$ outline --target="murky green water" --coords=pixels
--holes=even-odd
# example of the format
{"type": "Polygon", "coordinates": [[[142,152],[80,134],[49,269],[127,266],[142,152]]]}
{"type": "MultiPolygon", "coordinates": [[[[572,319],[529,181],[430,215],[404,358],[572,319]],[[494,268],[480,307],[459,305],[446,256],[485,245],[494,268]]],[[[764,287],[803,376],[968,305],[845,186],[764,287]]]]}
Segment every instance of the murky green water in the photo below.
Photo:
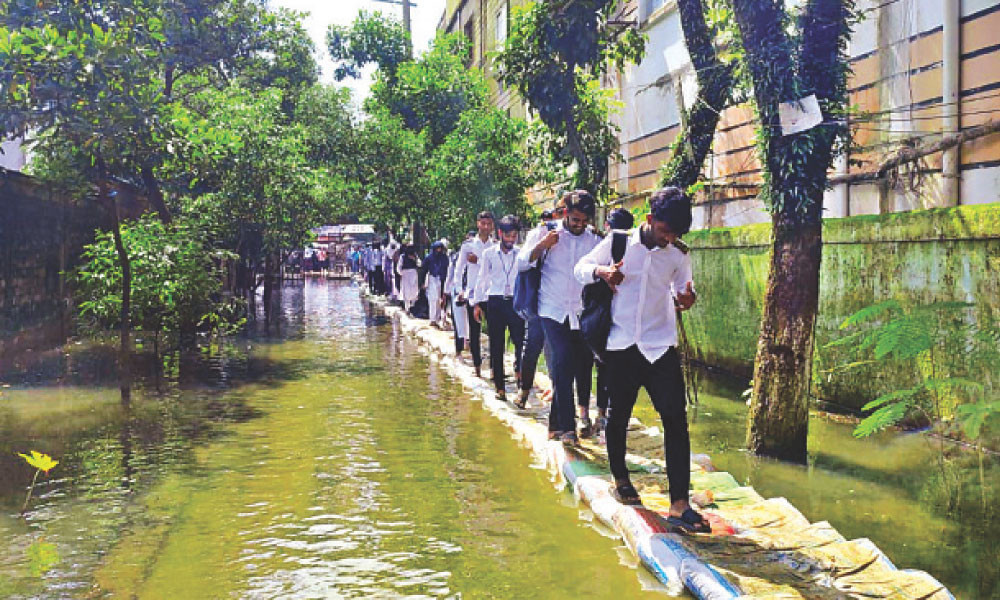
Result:
{"type": "MultiPolygon", "coordinates": [[[[581,522],[570,497],[555,490],[547,472],[531,468],[531,454],[512,440],[509,433],[388,323],[365,311],[354,287],[316,282],[285,290],[285,323],[280,336],[249,338],[206,359],[190,358],[169,367],[160,392],[137,390],[131,407],[123,408],[113,384],[13,387],[0,400],[0,433],[4,454],[0,462],[0,597],[274,598],[279,597],[458,597],[475,598],[644,597],[644,577],[621,565],[620,545],[581,522]],[[16,517],[31,473],[10,451],[48,451],[62,462],[42,484],[26,521],[16,517]]],[[[79,383],[83,376],[71,373],[66,379],[79,383]]]]}
{"type": "MultiPolygon", "coordinates": [[[[629,598],[660,595],[646,574],[619,564],[630,561],[620,545],[582,522],[569,494],[555,491],[546,471],[531,468],[531,455],[393,326],[365,307],[351,285],[309,281],[285,289],[281,331],[244,337],[200,354],[168,357],[160,374],[143,377],[130,405],[123,407],[104,348],[78,347],[67,354],[39,358],[5,380],[15,385],[0,396],[0,540],[0,597],[274,598],[303,597],[629,598]],[[31,472],[12,451],[45,450],[61,461],[50,477],[41,481],[26,520],[17,516],[31,472]]],[[[948,520],[937,515],[931,451],[921,436],[886,436],[861,443],[850,438],[850,426],[814,419],[809,468],[751,459],[741,452],[745,409],[733,387],[715,386],[705,394],[692,432],[694,449],[711,453],[717,465],[769,496],[786,496],[812,520],[828,520],[848,537],[870,537],[900,565],[928,570],[963,598],[992,598],[998,584],[997,526],[963,514],[948,520]]],[[[639,417],[651,419],[648,404],[640,406],[639,417]]],[[[997,470],[992,465],[988,476],[995,486],[997,470]]]]}

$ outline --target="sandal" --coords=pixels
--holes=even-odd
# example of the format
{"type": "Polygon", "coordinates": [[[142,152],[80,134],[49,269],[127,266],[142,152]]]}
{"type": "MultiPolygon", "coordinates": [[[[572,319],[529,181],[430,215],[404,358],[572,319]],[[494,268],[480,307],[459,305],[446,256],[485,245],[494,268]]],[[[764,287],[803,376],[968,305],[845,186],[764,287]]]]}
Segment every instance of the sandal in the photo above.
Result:
{"type": "Polygon", "coordinates": [[[576,433],[572,431],[567,431],[569,432],[564,432],[560,438],[560,441],[566,446],[578,446],[579,442],[578,438],[576,433]]]}
{"type": "Polygon", "coordinates": [[[634,506],[638,506],[642,505],[641,498],[631,482],[625,482],[625,483],[615,486],[612,495],[615,500],[624,505],[634,506]]]}
{"type": "Polygon", "coordinates": [[[519,392],[517,400],[514,401],[514,406],[519,410],[525,410],[529,396],[529,392],[527,390],[523,390],[519,392]]]}
{"type": "Polygon", "coordinates": [[[711,533],[711,527],[707,521],[698,513],[689,508],[684,511],[680,517],[674,516],[669,516],[667,522],[685,532],[694,533],[711,533]]]}
{"type": "Polygon", "coordinates": [[[581,423],[580,428],[580,437],[585,438],[589,438],[594,434],[593,423],[589,416],[583,416],[580,420],[581,423]]]}

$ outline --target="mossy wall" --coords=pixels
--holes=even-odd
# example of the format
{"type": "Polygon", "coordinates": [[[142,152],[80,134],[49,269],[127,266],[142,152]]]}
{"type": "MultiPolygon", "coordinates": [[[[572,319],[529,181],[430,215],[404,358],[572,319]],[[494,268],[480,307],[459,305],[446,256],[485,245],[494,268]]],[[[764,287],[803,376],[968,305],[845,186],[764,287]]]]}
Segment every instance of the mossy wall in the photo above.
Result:
{"type": "MultiPolygon", "coordinates": [[[[1000,204],[981,205],[825,220],[824,227],[824,249],[821,270],[820,312],[817,322],[816,380],[819,397],[856,409],[881,393],[910,385],[918,379],[912,364],[887,363],[841,372],[828,370],[852,359],[844,349],[822,347],[844,334],[838,328],[844,318],[863,307],[894,297],[909,305],[954,300],[974,305],[961,313],[942,362],[948,373],[975,375],[996,390],[998,365],[975,365],[984,372],[972,374],[965,360],[969,331],[1000,320],[1000,204]]],[[[700,299],[696,308],[686,315],[685,324],[700,360],[748,377],[752,374],[768,267],[770,224],[730,228],[695,231],[684,237],[693,249],[694,276],[700,299]]]]}

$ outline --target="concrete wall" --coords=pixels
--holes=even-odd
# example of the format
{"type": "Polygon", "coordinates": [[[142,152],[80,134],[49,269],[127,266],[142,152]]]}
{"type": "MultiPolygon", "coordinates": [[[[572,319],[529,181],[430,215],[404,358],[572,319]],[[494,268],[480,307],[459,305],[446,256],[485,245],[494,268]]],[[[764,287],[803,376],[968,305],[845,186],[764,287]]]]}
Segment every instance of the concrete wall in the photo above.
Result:
{"type": "MultiPolygon", "coordinates": [[[[94,201],[70,202],[52,193],[50,189],[31,178],[20,173],[0,171],[0,358],[28,349],[46,348],[63,340],[70,330],[68,290],[63,272],[73,267],[84,245],[92,241],[95,229],[109,226],[108,212],[94,201]]],[[[125,216],[138,216],[145,208],[145,204],[133,190],[121,189],[119,196],[125,216]]]]}
{"type": "MultiPolygon", "coordinates": [[[[913,362],[897,365],[891,363],[828,375],[823,371],[852,360],[846,351],[822,346],[844,334],[838,328],[843,319],[861,308],[893,297],[911,305],[951,300],[971,303],[974,307],[959,312],[943,360],[947,374],[969,374],[996,390],[1000,380],[1000,353],[993,365],[969,364],[967,326],[983,327],[1000,323],[1000,223],[1000,203],[826,220],[824,224],[824,249],[821,272],[821,295],[816,354],[817,388],[820,397],[857,409],[883,392],[914,384],[917,377],[913,362]]],[[[693,231],[684,238],[693,246],[694,276],[700,295],[698,307],[687,315],[685,323],[701,360],[748,377],[752,374],[768,268],[770,224],[693,231]]]]}

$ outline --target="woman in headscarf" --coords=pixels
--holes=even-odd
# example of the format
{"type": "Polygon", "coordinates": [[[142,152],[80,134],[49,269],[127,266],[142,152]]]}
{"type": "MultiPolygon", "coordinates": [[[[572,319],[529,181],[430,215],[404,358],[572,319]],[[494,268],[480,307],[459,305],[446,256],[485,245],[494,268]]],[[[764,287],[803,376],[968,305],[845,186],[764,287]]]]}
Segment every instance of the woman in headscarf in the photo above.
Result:
{"type": "Polygon", "coordinates": [[[401,251],[401,254],[397,263],[397,271],[400,276],[400,295],[404,305],[404,309],[408,312],[419,295],[419,285],[418,270],[420,263],[417,257],[415,248],[411,245],[405,245],[401,251]]]}

